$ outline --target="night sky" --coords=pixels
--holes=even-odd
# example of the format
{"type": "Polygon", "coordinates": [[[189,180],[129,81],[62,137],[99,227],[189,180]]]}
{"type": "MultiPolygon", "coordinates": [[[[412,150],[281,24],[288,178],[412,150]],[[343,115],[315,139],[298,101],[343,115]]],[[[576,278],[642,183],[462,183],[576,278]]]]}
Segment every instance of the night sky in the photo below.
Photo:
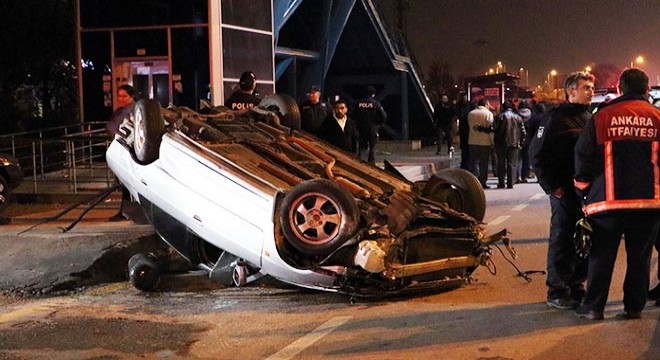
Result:
{"type": "MultiPolygon", "coordinates": [[[[561,74],[583,69],[595,63],[610,63],[620,68],[629,67],[631,61],[641,54],[646,62],[639,67],[648,72],[652,86],[660,83],[660,0],[470,0],[409,0],[410,8],[407,14],[407,35],[412,51],[426,73],[433,58],[450,64],[453,74],[471,76],[478,73],[482,74],[499,61],[503,62],[508,73],[516,73],[520,67],[529,69],[530,87],[545,81],[550,70],[555,69],[561,74]],[[479,40],[485,40],[485,45],[478,45],[479,40]]],[[[384,0],[384,13],[395,26],[395,13],[393,7],[397,0],[384,0]]]]}

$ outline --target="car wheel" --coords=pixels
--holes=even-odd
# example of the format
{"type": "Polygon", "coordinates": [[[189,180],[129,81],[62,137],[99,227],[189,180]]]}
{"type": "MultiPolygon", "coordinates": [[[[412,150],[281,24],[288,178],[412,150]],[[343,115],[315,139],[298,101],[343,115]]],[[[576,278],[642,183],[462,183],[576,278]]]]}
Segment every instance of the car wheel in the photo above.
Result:
{"type": "Polygon", "coordinates": [[[478,179],[471,173],[462,169],[451,168],[442,170],[435,174],[428,182],[422,193],[422,196],[438,202],[446,203],[451,209],[465,213],[479,221],[483,221],[485,215],[486,205],[485,195],[482,187],[478,179]]]}
{"type": "Polygon", "coordinates": [[[136,157],[144,163],[148,164],[158,159],[160,143],[164,132],[164,120],[162,116],[160,105],[157,101],[144,99],[138,101],[135,105],[133,113],[134,123],[134,149],[136,157]]]}
{"type": "Polygon", "coordinates": [[[11,190],[6,180],[3,176],[0,176],[0,213],[4,211],[9,205],[9,203],[11,199],[11,190]]]}
{"type": "Polygon", "coordinates": [[[275,112],[280,118],[281,125],[285,126],[293,130],[300,130],[301,126],[301,117],[299,109],[294,99],[288,95],[280,94],[266,96],[259,104],[258,107],[275,112]]]}
{"type": "Polygon", "coordinates": [[[132,256],[128,261],[129,279],[132,285],[136,288],[142,291],[151,291],[155,290],[159,283],[160,279],[160,275],[155,256],[152,254],[147,254],[139,253],[132,256]]]}
{"type": "Polygon", "coordinates": [[[280,208],[280,222],[284,235],[291,245],[301,252],[310,255],[327,255],[338,248],[354,235],[359,221],[359,211],[356,201],[350,193],[340,186],[326,179],[316,179],[296,185],[284,198],[280,208]]]}

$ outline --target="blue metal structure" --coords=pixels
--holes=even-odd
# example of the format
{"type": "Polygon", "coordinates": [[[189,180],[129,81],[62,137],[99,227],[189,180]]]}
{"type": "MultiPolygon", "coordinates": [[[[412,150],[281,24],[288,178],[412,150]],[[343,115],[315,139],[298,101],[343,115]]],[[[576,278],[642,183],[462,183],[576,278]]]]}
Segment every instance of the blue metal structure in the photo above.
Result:
{"type": "Polygon", "coordinates": [[[372,0],[273,0],[275,51],[275,76],[277,92],[289,94],[302,101],[308,89],[313,85],[321,86],[327,99],[333,100],[338,96],[351,103],[364,96],[366,85],[375,86],[378,92],[376,96],[388,112],[389,120],[385,127],[385,136],[394,139],[420,138],[429,131],[433,110],[419,74],[415,67],[402,34],[388,27],[372,0]]]}

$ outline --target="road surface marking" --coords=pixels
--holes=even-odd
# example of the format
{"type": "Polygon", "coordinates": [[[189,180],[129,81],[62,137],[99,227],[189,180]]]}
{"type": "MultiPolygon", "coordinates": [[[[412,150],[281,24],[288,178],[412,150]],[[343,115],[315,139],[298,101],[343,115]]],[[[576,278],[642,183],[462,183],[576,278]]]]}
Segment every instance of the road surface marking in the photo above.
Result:
{"type": "Polygon", "coordinates": [[[489,222],[488,221],[488,225],[492,225],[493,226],[498,225],[502,223],[512,216],[508,215],[502,215],[489,222]]]}
{"type": "Polygon", "coordinates": [[[521,211],[526,208],[526,207],[530,205],[526,203],[522,203],[524,204],[520,204],[512,208],[512,211],[521,211]]]}
{"type": "Polygon", "coordinates": [[[546,194],[542,193],[538,193],[536,194],[531,197],[530,196],[530,200],[538,200],[546,196],[546,194]]]}
{"type": "Polygon", "coordinates": [[[353,318],[350,315],[345,317],[335,317],[313,330],[309,333],[301,338],[295,341],[275,354],[267,358],[266,360],[286,360],[292,358],[319,340],[353,318]]]}

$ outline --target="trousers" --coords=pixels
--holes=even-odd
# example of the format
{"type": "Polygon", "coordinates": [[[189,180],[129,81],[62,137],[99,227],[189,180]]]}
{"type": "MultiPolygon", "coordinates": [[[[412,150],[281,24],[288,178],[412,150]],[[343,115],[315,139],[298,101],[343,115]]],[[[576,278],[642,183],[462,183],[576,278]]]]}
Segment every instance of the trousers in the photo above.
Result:
{"type": "Polygon", "coordinates": [[[550,230],[547,259],[547,275],[546,282],[548,299],[563,298],[572,298],[579,301],[584,292],[584,282],[587,277],[587,261],[578,257],[574,248],[573,238],[576,223],[583,215],[580,202],[576,193],[568,188],[560,199],[550,194],[551,213],[550,230]]]}
{"type": "Polygon", "coordinates": [[[627,261],[626,273],[623,287],[624,293],[623,302],[625,311],[641,311],[646,303],[649,286],[651,253],[655,240],[651,234],[660,221],[660,211],[629,211],[621,210],[596,215],[588,218],[593,230],[591,251],[589,257],[589,271],[587,291],[583,305],[590,310],[602,312],[606,306],[613,271],[622,235],[625,235],[625,246],[627,261]]]}

